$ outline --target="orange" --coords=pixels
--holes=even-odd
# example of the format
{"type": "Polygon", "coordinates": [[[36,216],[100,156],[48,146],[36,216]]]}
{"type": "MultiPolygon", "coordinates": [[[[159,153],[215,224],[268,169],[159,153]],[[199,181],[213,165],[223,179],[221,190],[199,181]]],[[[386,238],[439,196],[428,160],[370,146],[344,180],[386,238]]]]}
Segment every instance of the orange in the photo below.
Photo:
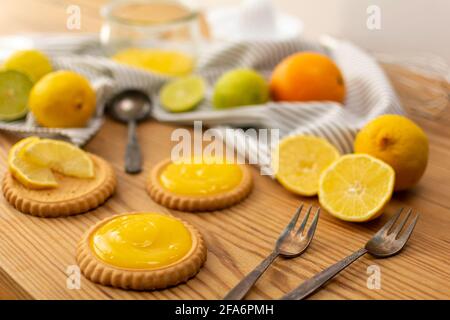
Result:
{"type": "Polygon", "coordinates": [[[322,54],[311,52],[300,52],[292,55],[286,58],[279,63],[274,70],[271,79],[270,87],[273,100],[284,101],[335,101],[343,104],[345,96],[345,85],[343,77],[339,69],[333,61],[328,57],[322,54]]]}

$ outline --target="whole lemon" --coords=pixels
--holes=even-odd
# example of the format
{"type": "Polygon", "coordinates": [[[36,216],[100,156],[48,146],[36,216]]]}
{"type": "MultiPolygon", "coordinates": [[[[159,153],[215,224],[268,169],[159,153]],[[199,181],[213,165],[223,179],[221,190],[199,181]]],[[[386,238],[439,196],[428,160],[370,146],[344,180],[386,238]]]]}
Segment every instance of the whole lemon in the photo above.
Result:
{"type": "Polygon", "coordinates": [[[407,189],[415,185],[421,178],[427,166],[429,150],[428,138],[422,129],[406,117],[398,115],[383,115],[368,123],[357,135],[354,144],[354,149],[355,153],[365,153],[382,160],[392,166],[395,172],[395,184],[394,188],[396,191],[407,189]]]}
{"type": "Polygon", "coordinates": [[[46,127],[57,127],[61,128],[74,127],[81,127],[85,126],[95,111],[96,98],[95,93],[87,79],[80,74],[70,71],[57,71],[48,74],[36,83],[30,92],[29,103],[29,107],[34,116],[39,124],[46,127]]]}
{"type": "Polygon", "coordinates": [[[234,69],[223,74],[216,83],[214,89],[212,101],[215,108],[221,109],[248,105],[263,104],[269,100],[269,88],[264,77],[257,72],[251,69],[234,69]]]}
{"type": "Polygon", "coordinates": [[[275,100],[282,101],[321,101],[325,100],[343,103],[345,96],[345,85],[343,77],[340,70],[332,59],[322,54],[313,52],[302,52],[291,55],[280,62],[273,71],[270,84],[270,88],[272,96],[275,100]]]}
{"type": "Polygon", "coordinates": [[[34,83],[40,79],[45,75],[52,71],[52,66],[48,57],[43,53],[37,50],[24,50],[18,51],[14,53],[4,62],[3,67],[8,70],[14,70],[19,71],[27,75],[33,83],[34,83]]]}

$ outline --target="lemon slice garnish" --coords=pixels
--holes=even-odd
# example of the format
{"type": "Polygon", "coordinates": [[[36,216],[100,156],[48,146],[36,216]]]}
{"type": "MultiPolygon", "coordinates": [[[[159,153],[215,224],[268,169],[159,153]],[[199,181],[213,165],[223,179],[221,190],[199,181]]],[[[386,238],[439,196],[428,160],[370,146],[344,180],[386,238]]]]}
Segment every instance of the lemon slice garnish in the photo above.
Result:
{"type": "Polygon", "coordinates": [[[28,188],[35,189],[54,188],[58,185],[52,172],[49,168],[32,163],[24,159],[23,152],[24,148],[37,141],[39,141],[39,137],[29,137],[18,142],[10,149],[8,157],[8,163],[10,171],[15,178],[22,184],[28,188]]]}
{"type": "Polygon", "coordinates": [[[90,178],[94,177],[94,165],[90,156],[85,152],[79,148],[69,143],[63,141],[48,139],[41,139],[26,146],[23,152],[26,160],[37,165],[49,168],[64,175],[80,178],[90,178]]]}

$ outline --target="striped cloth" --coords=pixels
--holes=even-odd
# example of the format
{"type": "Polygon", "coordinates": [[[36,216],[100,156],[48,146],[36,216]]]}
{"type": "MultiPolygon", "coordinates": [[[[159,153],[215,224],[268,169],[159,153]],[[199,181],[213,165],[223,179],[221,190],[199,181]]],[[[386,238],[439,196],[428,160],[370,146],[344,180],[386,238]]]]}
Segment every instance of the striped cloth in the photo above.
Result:
{"type": "MultiPolygon", "coordinates": [[[[49,135],[67,139],[79,145],[86,143],[101,127],[105,101],[118,92],[127,88],[136,88],[146,91],[153,98],[154,106],[152,113],[153,118],[163,122],[190,124],[197,120],[202,120],[204,126],[214,127],[217,134],[228,141],[228,135],[237,133],[225,129],[232,126],[267,128],[278,128],[282,137],[297,134],[307,134],[323,137],[334,145],[343,153],[351,152],[354,137],[358,129],[372,118],[382,114],[403,112],[395,93],[384,73],[375,60],[351,43],[324,36],[319,43],[301,39],[297,40],[270,42],[239,42],[211,45],[202,50],[203,54],[199,58],[196,72],[209,81],[210,89],[217,78],[226,71],[238,67],[252,67],[268,77],[276,64],[285,57],[299,51],[317,51],[331,56],[341,69],[346,83],[347,95],[344,106],[331,102],[313,102],[309,103],[289,102],[270,102],[265,105],[250,106],[228,110],[213,110],[210,103],[211,89],[202,105],[193,111],[180,114],[171,114],[160,107],[156,93],[168,78],[118,64],[104,57],[96,55],[97,45],[87,46],[77,39],[84,48],[85,55],[71,55],[54,45],[53,49],[58,48],[58,52],[44,47],[40,48],[52,55],[54,67],[58,69],[71,69],[86,75],[91,81],[97,92],[97,114],[87,128],[71,129],[49,129],[39,127],[30,114],[25,121],[9,123],[0,122],[0,129],[25,134],[49,135]]],[[[271,146],[264,145],[240,131],[235,138],[238,144],[247,144],[245,156],[257,155],[262,159],[270,158],[271,146]]],[[[69,48],[73,53],[73,45],[69,48]]]]}

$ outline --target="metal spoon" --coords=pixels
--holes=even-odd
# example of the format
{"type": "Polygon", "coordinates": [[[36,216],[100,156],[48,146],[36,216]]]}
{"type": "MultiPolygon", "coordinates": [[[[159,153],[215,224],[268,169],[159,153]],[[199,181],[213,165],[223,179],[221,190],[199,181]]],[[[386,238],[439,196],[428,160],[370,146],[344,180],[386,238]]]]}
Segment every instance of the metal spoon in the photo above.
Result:
{"type": "Polygon", "coordinates": [[[107,113],[113,118],[119,121],[128,123],[128,140],[125,157],[125,171],[128,173],[139,173],[142,169],[142,159],[141,152],[137,137],[136,130],[137,122],[145,119],[149,117],[152,106],[150,99],[144,92],[132,89],[123,91],[115,96],[107,103],[106,108],[107,113]]]}

